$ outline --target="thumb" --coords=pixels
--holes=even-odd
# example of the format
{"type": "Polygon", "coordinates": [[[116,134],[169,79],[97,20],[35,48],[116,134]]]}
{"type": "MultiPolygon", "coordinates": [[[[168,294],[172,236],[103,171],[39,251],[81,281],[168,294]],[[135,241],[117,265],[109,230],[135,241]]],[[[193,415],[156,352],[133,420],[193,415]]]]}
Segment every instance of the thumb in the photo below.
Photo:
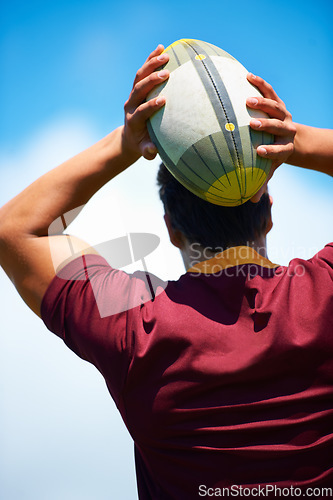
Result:
{"type": "Polygon", "coordinates": [[[250,198],[250,201],[254,203],[258,203],[260,201],[261,197],[266,190],[267,188],[267,183],[268,181],[266,180],[262,187],[261,187],[257,193],[250,198]]]}
{"type": "Polygon", "coordinates": [[[146,142],[141,143],[140,147],[142,155],[145,159],[150,160],[154,159],[156,156],[158,152],[156,147],[153,143],[149,141],[148,143],[148,141],[146,142]]]}

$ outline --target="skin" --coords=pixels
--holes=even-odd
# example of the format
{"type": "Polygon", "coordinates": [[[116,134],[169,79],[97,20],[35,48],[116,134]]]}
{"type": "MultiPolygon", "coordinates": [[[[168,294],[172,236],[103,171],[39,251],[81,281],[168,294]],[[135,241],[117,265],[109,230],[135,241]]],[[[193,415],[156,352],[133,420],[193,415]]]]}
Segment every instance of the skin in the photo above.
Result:
{"type": "MultiPolygon", "coordinates": [[[[214,257],[215,253],[196,245],[195,258],[192,257],[191,245],[181,231],[173,229],[169,215],[165,213],[164,218],[168,231],[171,243],[179,249],[184,263],[185,269],[187,270],[194,266],[197,262],[206,260],[210,258],[214,257]],[[198,257],[198,254],[201,250],[202,258],[198,257]]],[[[262,257],[267,258],[266,237],[273,225],[270,218],[266,232],[256,239],[251,245],[262,257]]],[[[272,205],[272,199],[270,196],[271,203],[272,205]]]]}
{"type": "MultiPolygon", "coordinates": [[[[149,137],[145,121],[165,104],[165,98],[160,97],[145,101],[147,95],[154,87],[167,79],[169,75],[168,71],[157,70],[169,60],[168,54],[162,54],[164,47],[160,44],[150,55],[135,76],[133,87],[129,97],[124,106],[125,116],[124,125],[116,129],[96,144],[42,176],[0,209],[0,263],[23,299],[36,314],[40,315],[41,302],[47,288],[59,268],[78,255],[97,252],[81,239],[63,234],[55,229],[50,230],[52,222],[74,208],[83,206],[101,187],[118,175],[138,159],[141,155],[150,160],[156,156],[157,152],[149,137]]],[[[332,132],[328,131],[323,141],[328,149],[325,153],[316,154],[316,142],[321,136],[321,131],[311,134],[308,129],[293,123],[287,110],[270,85],[260,78],[249,74],[248,79],[262,92],[264,97],[255,102],[247,102],[248,106],[266,111],[271,118],[259,120],[261,129],[272,133],[276,138],[275,144],[258,149],[258,154],[270,157],[274,161],[271,175],[280,163],[290,161],[310,169],[313,158],[319,160],[318,170],[327,172],[327,158],[333,158],[333,146],[327,147],[326,142],[327,138],[332,138],[332,132]],[[303,145],[304,135],[311,144],[303,145]],[[296,152],[293,144],[296,133],[296,152]]],[[[166,217],[172,243],[177,245],[187,260],[188,245],[183,235],[174,232],[166,217]]],[[[255,245],[263,247],[263,241],[257,241],[255,245]]],[[[250,127],[257,128],[259,124],[253,122],[250,127]]],[[[259,192],[253,201],[260,198],[259,192]]],[[[72,221],[67,216],[67,225],[72,221]]]]}
{"type": "Polygon", "coordinates": [[[251,119],[250,126],[255,130],[264,130],[271,133],[275,136],[275,141],[273,145],[261,146],[257,147],[257,155],[273,159],[271,169],[266,181],[259,191],[250,200],[257,203],[267,188],[268,183],[275,171],[280,165],[288,160],[294,151],[294,140],[296,132],[296,125],[293,123],[291,114],[286,108],[285,104],[277,95],[271,85],[258,76],[249,73],[247,76],[249,82],[256,86],[260,90],[264,97],[260,98],[248,98],[246,103],[249,108],[258,109],[265,112],[269,115],[269,119],[251,119]]]}

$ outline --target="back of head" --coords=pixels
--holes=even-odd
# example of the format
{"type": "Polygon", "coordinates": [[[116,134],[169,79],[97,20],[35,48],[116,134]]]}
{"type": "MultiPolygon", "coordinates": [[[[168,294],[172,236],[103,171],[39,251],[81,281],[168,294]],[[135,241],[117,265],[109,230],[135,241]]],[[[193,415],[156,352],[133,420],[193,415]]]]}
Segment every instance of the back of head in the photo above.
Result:
{"type": "Polygon", "coordinates": [[[185,236],[189,243],[197,243],[214,251],[222,251],[229,247],[243,245],[250,245],[267,232],[270,222],[271,206],[268,193],[266,191],[257,204],[250,201],[238,206],[232,207],[219,206],[206,201],[193,194],[179,183],[162,163],[157,175],[160,197],[164,205],[165,210],[169,217],[174,230],[179,230],[185,236]]]}

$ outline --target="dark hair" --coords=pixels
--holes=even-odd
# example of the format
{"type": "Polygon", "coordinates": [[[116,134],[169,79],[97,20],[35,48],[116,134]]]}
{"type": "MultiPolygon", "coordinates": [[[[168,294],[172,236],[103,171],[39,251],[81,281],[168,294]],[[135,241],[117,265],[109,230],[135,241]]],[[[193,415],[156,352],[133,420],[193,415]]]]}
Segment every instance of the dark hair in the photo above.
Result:
{"type": "Polygon", "coordinates": [[[159,187],[159,194],[164,206],[165,210],[169,215],[173,229],[180,230],[190,243],[198,243],[205,248],[218,249],[247,244],[254,241],[258,237],[266,233],[270,219],[270,213],[271,207],[268,193],[265,192],[258,203],[248,201],[241,205],[232,207],[219,206],[206,201],[195,195],[178,182],[162,162],[157,175],[157,183],[159,187]]]}

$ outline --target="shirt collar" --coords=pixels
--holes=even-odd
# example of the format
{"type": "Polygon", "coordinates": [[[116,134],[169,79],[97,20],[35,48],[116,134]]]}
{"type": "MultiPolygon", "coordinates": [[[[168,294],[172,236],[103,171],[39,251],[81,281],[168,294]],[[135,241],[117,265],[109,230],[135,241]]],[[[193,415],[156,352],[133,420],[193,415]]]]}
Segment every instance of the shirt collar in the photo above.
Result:
{"type": "Polygon", "coordinates": [[[198,273],[212,274],[224,269],[246,264],[255,264],[259,266],[272,269],[280,266],[273,263],[269,260],[261,255],[251,247],[245,246],[235,246],[227,249],[208,260],[200,262],[191,267],[187,272],[198,273]]]}

